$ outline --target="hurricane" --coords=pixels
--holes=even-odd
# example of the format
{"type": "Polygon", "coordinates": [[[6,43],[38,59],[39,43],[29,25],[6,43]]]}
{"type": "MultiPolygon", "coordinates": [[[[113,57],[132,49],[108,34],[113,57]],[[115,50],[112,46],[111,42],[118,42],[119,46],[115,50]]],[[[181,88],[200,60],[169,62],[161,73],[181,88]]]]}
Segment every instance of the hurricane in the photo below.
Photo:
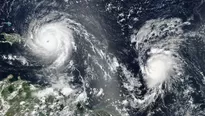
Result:
{"type": "MultiPolygon", "coordinates": [[[[190,54],[185,50],[194,49],[186,44],[193,44],[197,41],[200,41],[202,35],[194,31],[185,31],[183,27],[190,26],[191,22],[184,22],[178,18],[174,18],[170,19],[158,19],[146,21],[144,25],[137,31],[133,34],[131,38],[131,42],[134,43],[134,46],[138,55],[138,59],[142,81],[142,83],[137,83],[136,87],[139,88],[144,84],[143,88],[145,87],[147,91],[143,91],[137,88],[137,91],[143,93],[138,95],[132,92],[129,93],[133,96],[129,99],[130,104],[133,108],[137,108],[141,111],[148,111],[148,115],[155,115],[159,110],[163,110],[163,108],[156,109],[156,112],[151,111],[149,110],[156,106],[155,102],[160,99],[162,107],[170,106],[171,109],[175,109],[173,114],[170,111],[170,115],[186,115],[190,115],[195,111],[200,109],[199,106],[194,103],[194,94],[192,97],[188,97],[193,91],[193,86],[187,85],[190,78],[194,78],[194,72],[202,76],[204,75],[198,70],[192,67],[190,59],[187,59],[187,55],[190,54]],[[169,105],[165,99],[168,99],[167,94],[171,95],[176,103],[175,106],[169,105]],[[184,103],[190,104],[184,106],[184,103]],[[181,86],[187,86],[184,88],[181,86]],[[181,110],[177,110],[178,107],[181,110]],[[183,102],[180,102],[181,99],[183,102]]],[[[202,111],[197,115],[201,115],[202,111]]],[[[193,55],[193,52],[189,53],[193,55]]],[[[140,82],[140,80],[137,81],[140,82]]],[[[127,90],[132,91],[132,90],[127,90]]]]}
{"type": "MultiPolygon", "coordinates": [[[[80,16],[75,17],[78,14],[68,13],[73,11],[69,7],[69,2],[64,0],[64,2],[68,8],[64,9],[58,8],[61,2],[53,1],[52,2],[44,1],[40,2],[36,1],[21,1],[25,4],[30,4],[34,7],[25,15],[23,20],[18,20],[22,22],[16,24],[23,28],[18,30],[21,35],[19,44],[19,48],[16,52],[15,58],[16,57],[21,54],[22,57],[27,64],[22,66],[26,68],[39,67],[29,73],[34,73],[34,78],[43,83],[44,88],[41,89],[37,86],[34,90],[39,89],[39,90],[31,94],[33,97],[37,97],[42,105],[36,104],[32,111],[26,112],[30,115],[36,115],[40,112],[50,115],[61,115],[90,114],[95,114],[89,108],[91,104],[99,104],[97,102],[93,102],[88,97],[95,99],[108,93],[103,93],[103,87],[97,85],[93,85],[93,83],[99,83],[104,84],[111,79],[111,75],[115,75],[110,70],[112,67],[106,57],[112,59],[107,52],[107,41],[99,34],[103,33],[100,31],[96,33],[95,28],[101,28],[98,22],[97,22],[91,17],[87,17],[89,20],[80,19],[80,16]],[[47,99],[53,99],[48,107],[44,107],[47,99]],[[89,24],[92,28],[91,28],[86,25],[86,20],[89,24]],[[50,112],[46,112],[48,108],[53,110],[50,112]],[[101,79],[101,83],[97,81],[101,79]],[[89,100],[92,103],[88,104],[89,100]]],[[[19,6],[12,9],[15,11],[14,16],[20,15],[19,12],[21,11],[22,5],[14,0],[12,6],[19,6]]],[[[9,56],[14,59],[12,64],[22,61],[18,59],[15,59],[13,55],[9,56]]],[[[5,105],[5,111],[8,110],[5,105]]],[[[107,110],[102,108],[102,111],[107,110]]],[[[100,108],[93,108],[101,110],[100,108]]]]}
{"type": "Polygon", "coordinates": [[[133,35],[133,39],[132,42],[136,42],[136,49],[138,49],[139,53],[139,62],[142,75],[147,87],[148,87],[148,93],[145,98],[145,101],[144,101],[146,105],[156,100],[159,96],[163,97],[163,94],[167,91],[171,91],[172,87],[172,85],[176,84],[180,79],[183,74],[183,67],[184,63],[182,58],[178,52],[183,41],[185,41],[182,36],[183,30],[182,31],[181,27],[183,24],[180,19],[160,20],[161,19],[157,20],[153,20],[146,22],[146,24],[140,29],[136,35],[133,35]]]}
{"type": "MultiPolygon", "coordinates": [[[[30,25],[29,30],[25,44],[30,48],[32,52],[43,59],[48,60],[56,59],[53,62],[53,67],[58,67],[62,65],[70,56],[71,53],[74,48],[74,42],[72,32],[69,28],[69,22],[64,21],[56,22],[57,21],[53,22],[47,23],[46,19],[40,19],[40,21],[33,21],[30,25]]],[[[51,19],[55,17],[56,16],[45,16],[51,19]]]]}

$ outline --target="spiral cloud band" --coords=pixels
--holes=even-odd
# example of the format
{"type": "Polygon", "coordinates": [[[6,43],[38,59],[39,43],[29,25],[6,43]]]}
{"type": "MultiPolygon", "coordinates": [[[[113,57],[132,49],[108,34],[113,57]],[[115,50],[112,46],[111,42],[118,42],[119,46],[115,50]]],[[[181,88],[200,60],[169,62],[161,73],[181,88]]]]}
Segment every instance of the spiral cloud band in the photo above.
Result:
{"type": "MultiPolygon", "coordinates": [[[[53,60],[51,67],[59,67],[64,64],[67,58],[68,59],[71,54],[74,40],[73,41],[72,31],[68,28],[68,24],[65,24],[67,23],[63,21],[59,22],[50,22],[46,24],[40,24],[36,22],[38,21],[33,21],[35,22],[32,22],[29,28],[30,28],[28,40],[26,40],[26,43],[33,53],[45,60],[53,60]]],[[[44,23],[46,22],[42,22],[40,23],[44,23]]]]}
{"type": "Polygon", "coordinates": [[[183,66],[184,64],[180,54],[179,53],[180,47],[185,39],[182,37],[183,31],[181,27],[183,24],[180,19],[174,18],[176,19],[160,19],[147,21],[144,26],[140,28],[140,29],[137,33],[133,35],[132,39],[133,40],[131,41],[136,43],[136,48],[138,51],[138,59],[143,79],[148,90],[147,91],[144,95],[143,99],[134,98],[135,104],[131,105],[134,107],[138,107],[139,105],[141,109],[145,108],[155,101],[158,97],[163,97],[165,92],[165,91],[169,91],[172,87],[180,78],[183,74],[183,66]]]}
{"type": "Polygon", "coordinates": [[[178,19],[171,19],[169,20],[161,20],[163,21],[154,20],[148,21],[139,31],[136,38],[139,40],[136,40],[137,45],[136,46],[139,51],[139,59],[141,70],[148,87],[151,88],[161,85],[161,84],[170,80],[170,77],[174,77],[174,80],[178,74],[182,71],[182,66],[181,68],[182,63],[180,57],[179,53],[178,55],[178,50],[183,40],[181,39],[180,34],[183,33],[183,32],[180,26],[181,21],[178,19]]]}

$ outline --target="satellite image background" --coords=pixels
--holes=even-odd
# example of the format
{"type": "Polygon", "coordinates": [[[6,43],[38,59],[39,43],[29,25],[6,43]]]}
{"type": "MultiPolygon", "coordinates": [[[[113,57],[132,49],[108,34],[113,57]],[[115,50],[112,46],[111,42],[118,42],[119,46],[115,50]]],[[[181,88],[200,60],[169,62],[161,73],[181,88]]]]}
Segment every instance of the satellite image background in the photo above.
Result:
{"type": "Polygon", "coordinates": [[[205,114],[205,51],[205,38],[204,5],[204,0],[97,0],[0,0],[0,7],[0,100],[0,116],[111,116],[204,116],[205,114]]]}

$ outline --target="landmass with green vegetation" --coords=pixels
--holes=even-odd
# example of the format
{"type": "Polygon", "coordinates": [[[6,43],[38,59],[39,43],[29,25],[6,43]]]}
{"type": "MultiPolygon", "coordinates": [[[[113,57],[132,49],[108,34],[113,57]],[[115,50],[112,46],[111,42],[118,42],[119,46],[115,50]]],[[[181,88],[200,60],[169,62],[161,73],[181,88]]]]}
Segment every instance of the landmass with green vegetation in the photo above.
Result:
{"type": "Polygon", "coordinates": [[[19,34],[13,33],[10,34],[6,33],[1,33],[1,34],[4,38],[5,40],[4,41],[0,41],[0,43],[10,43],[8,44],[13,45],[15,43],[21,43],[22,42],[22,38],[19,34]]]}
{"type": "Polygon", "coordinates": [[[34,116],[52,116],[59,115],[63,112],[69,116],[69,114],[76,114],[76,116],[83,116],[87,113],[87,116],[111,116],[106,112],[102,110],[98,110],[94,111],[88,110],[81,104],[76,102],[75,104],[72,104],[72,100],[71,102],[68,98],[73,96],[67,96],[67,97],[56,91],[55,92],[51,89],[44,89],[38,85],[36,85],[32,84],[27,81],[23,80],[19,77],[15,78],[13,75],[9,75],[8,77],[1,81],[0,82],[0,115],[3,116],[27,116],[25,115],[34,116]],[[49,91],[53,91],[50,94],[49,91]],[[73,111],[72,109],[73,106],[73,111]]]}

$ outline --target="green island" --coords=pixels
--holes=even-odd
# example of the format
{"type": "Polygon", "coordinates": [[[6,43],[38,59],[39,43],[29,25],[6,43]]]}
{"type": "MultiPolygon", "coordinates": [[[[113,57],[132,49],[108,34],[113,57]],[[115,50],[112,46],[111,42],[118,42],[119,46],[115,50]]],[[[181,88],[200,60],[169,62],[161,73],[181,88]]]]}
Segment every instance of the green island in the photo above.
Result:
{"type": "Polygon", "coordinates": [[[10,43],[8,44],[13,45],[15,43],[21,43],[22,42],[22,38],[19,34],[13,33],[10,34],[6,33],[1,33],[0,35],[2,35],[3,36],[5,40],[4,41],[0,41],[0,43],[10,43]]]}

